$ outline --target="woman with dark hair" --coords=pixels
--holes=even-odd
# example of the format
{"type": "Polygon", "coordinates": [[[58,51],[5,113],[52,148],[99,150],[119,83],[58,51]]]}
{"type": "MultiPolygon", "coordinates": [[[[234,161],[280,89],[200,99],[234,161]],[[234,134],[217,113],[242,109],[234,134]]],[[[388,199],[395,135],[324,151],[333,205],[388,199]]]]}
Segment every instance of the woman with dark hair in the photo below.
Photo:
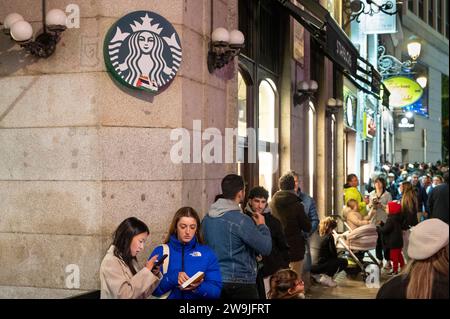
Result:
{"type": "MultiPolygon", "coordinates": [[[[386,180],[380,176],[375,179],[374,184],[375,188],[369,195],[369,203],[367,207],[371,210],[369,211],[374,214],[373,223],[378,224],[382,223],[386,223],[387,217],[386,206],[388,202],[392,201],[392,197],[390,193],[386,190],[386,180]]],[[[389,248],[388,250],[383,239],[383,235],[379,233],[376,248],[376,256],[379,261],[381,268],[383,265],[383,256],[385,261],[385,269],[387,270],[391,269],[390,256],[389,248]]]]}
{"type": "Polygon", "coordinates": [[[101,294],[101,299],[144,299],[150,296],[159,283],[161,275],[159,271],[159,267],[154,269],[154,264],[158,256],[156,255],[147,262],[144,268],[139,271],[136,257],[138,253],[144,249],[144,244],[149,234],[149,230],[145,223],[134,217],[130,217],[123,221],[118,227],[113,235],[113,242],[102,262],[100,268],[101,294]]]}
{"type": "MultiPolygon", "coordinates": [[[[163,272],[163,277],[160,284],[153,294],[158,297],[165,295],[169,299],[215,299],[220,297],[222,286],[222,282],[219,264],[216,256],[212,250],[204,244],[201,228],[200,219],[197,212],[192,207],[182,207],[175,214],[170,225],[168,234],[164,242],[168,247],[168,261],[167,272],[163,272]],[[203,279],[191,284],[184,288],[180,287],[198,272],[203,272],[203,279]]],[[[151,257],[163,254],[164,249],[161,244],[152,252],[151,257]]]]}

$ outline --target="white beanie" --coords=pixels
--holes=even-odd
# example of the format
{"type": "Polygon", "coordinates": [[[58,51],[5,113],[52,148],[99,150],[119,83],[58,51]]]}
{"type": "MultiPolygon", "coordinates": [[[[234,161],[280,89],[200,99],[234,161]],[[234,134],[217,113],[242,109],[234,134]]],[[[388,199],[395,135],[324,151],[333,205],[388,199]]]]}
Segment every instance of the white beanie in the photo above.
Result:
{"type": "Polygon", "coordinates": [[[423,260],[429,258],[435,254],[449,243],[449,225],[437,218],[432,218],[419,223],[419,224],[412,228],[409,238],[408,250],[407,251],[409,257],[415,260],[423,260]]]}

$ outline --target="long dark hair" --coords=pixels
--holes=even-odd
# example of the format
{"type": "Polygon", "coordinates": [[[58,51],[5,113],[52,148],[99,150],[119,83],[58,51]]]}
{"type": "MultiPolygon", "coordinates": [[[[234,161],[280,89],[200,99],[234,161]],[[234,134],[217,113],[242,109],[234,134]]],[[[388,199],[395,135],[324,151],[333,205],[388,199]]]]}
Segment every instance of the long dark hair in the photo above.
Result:
{"type": "Polygon", "coordinates": [[[382,189],[384,193],[386,190],[386,185],[387,187],[386,183],[387,185],[385,178],[381,176],[378,176],[374,181],[374,185],[378,180],[382,185],[382,189]]]}
{"type": "Polygon", "coordinates": [[[115,246],[114,253],[115,257],[121,258],[130,269],[134,276],[137,272],[132,263],[137,258],[132,256],[130,246],[131,248],[131,243],[134,237],[142,233],[146,233],[149,234],[149,230],[146,224],[135,217],[131,217],[124,220],[118,227],[113,234],[113,245],[115,246]]]}
{"type": "Polygon", "coordinates": [[[188,217],[193,218],[195,219],[197,224],[196,233],[195,235],[197,240],[200,244],[204,244],[204,241],[203,236],[201,230],[201,225],[199,216],[197,212],[191,207],[181,207],[175,214],[169,227],[169,231],[164,243],[169,243],[171,235],[176,235],[177,229],[177,225],[179,221],[182,217],[188,217]]]}

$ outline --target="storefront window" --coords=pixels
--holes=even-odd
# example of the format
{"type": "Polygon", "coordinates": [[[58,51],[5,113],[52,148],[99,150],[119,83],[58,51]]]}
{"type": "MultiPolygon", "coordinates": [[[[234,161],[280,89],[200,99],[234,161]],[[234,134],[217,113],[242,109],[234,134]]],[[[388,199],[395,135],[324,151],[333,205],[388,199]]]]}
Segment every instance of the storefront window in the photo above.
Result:
{"type": "Polygon", "coordinates": [[[271,80],[267,79],[262,81],[259,87],[259,105],[258,120],[259,146],[258,150],[259,162],[259,185],[265,187],[269,192],[270,197],[272,196],[273,180],[273,175],[277,168],[277,153],[273,150],[278,148],[276,146],[277,140],[275,122],[276,96],[276,92],[274,83],[271,80]]]}
{"type": "Polygon", "coordinates": [[[245,149],[247,134],[247,86],[240,72],[238,72],[238,129],[237,152],[238,172],[239,175],[242,175],[242,165],[245,161],[245,149]]]}
{"type": "Polygon", "coordinates": [[[308,161],[309,165],[308,164],[309,180],[309,195],[314,198],[314,184],[315,162],[315,108],[312,102],[309,103],[308,118],[308,153],[309,157],[308,161]]]}
{"type": "MultiPolygon", "coordinates": [[[[334,203],[335,175],[335,149],[336,129],[336,119],[334,114],[332,115],[331,116],[330,126],[331,138],[331,203],[334,203]]],[[[334,213],[334,207],[335,206],[331,205],[332,212],[334,213]]]]}

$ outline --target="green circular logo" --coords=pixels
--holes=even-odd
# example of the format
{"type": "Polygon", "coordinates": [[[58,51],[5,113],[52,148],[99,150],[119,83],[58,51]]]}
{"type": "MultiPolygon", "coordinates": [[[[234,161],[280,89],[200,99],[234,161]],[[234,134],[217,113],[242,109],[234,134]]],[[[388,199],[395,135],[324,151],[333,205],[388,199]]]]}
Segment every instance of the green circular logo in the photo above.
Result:
{"type": "Polygon", "coordinates": [[[108,70],[118,82],[128,87],[138,90],[143,90],[155,94],[170,84],[179,69],[182,59],[182,50],[179,37],[173,26],[166,19],[155,13],[148,11],[136,11],[126,15],[113,24],[106,35],[103,48],[105,63],[108,70]]]}

